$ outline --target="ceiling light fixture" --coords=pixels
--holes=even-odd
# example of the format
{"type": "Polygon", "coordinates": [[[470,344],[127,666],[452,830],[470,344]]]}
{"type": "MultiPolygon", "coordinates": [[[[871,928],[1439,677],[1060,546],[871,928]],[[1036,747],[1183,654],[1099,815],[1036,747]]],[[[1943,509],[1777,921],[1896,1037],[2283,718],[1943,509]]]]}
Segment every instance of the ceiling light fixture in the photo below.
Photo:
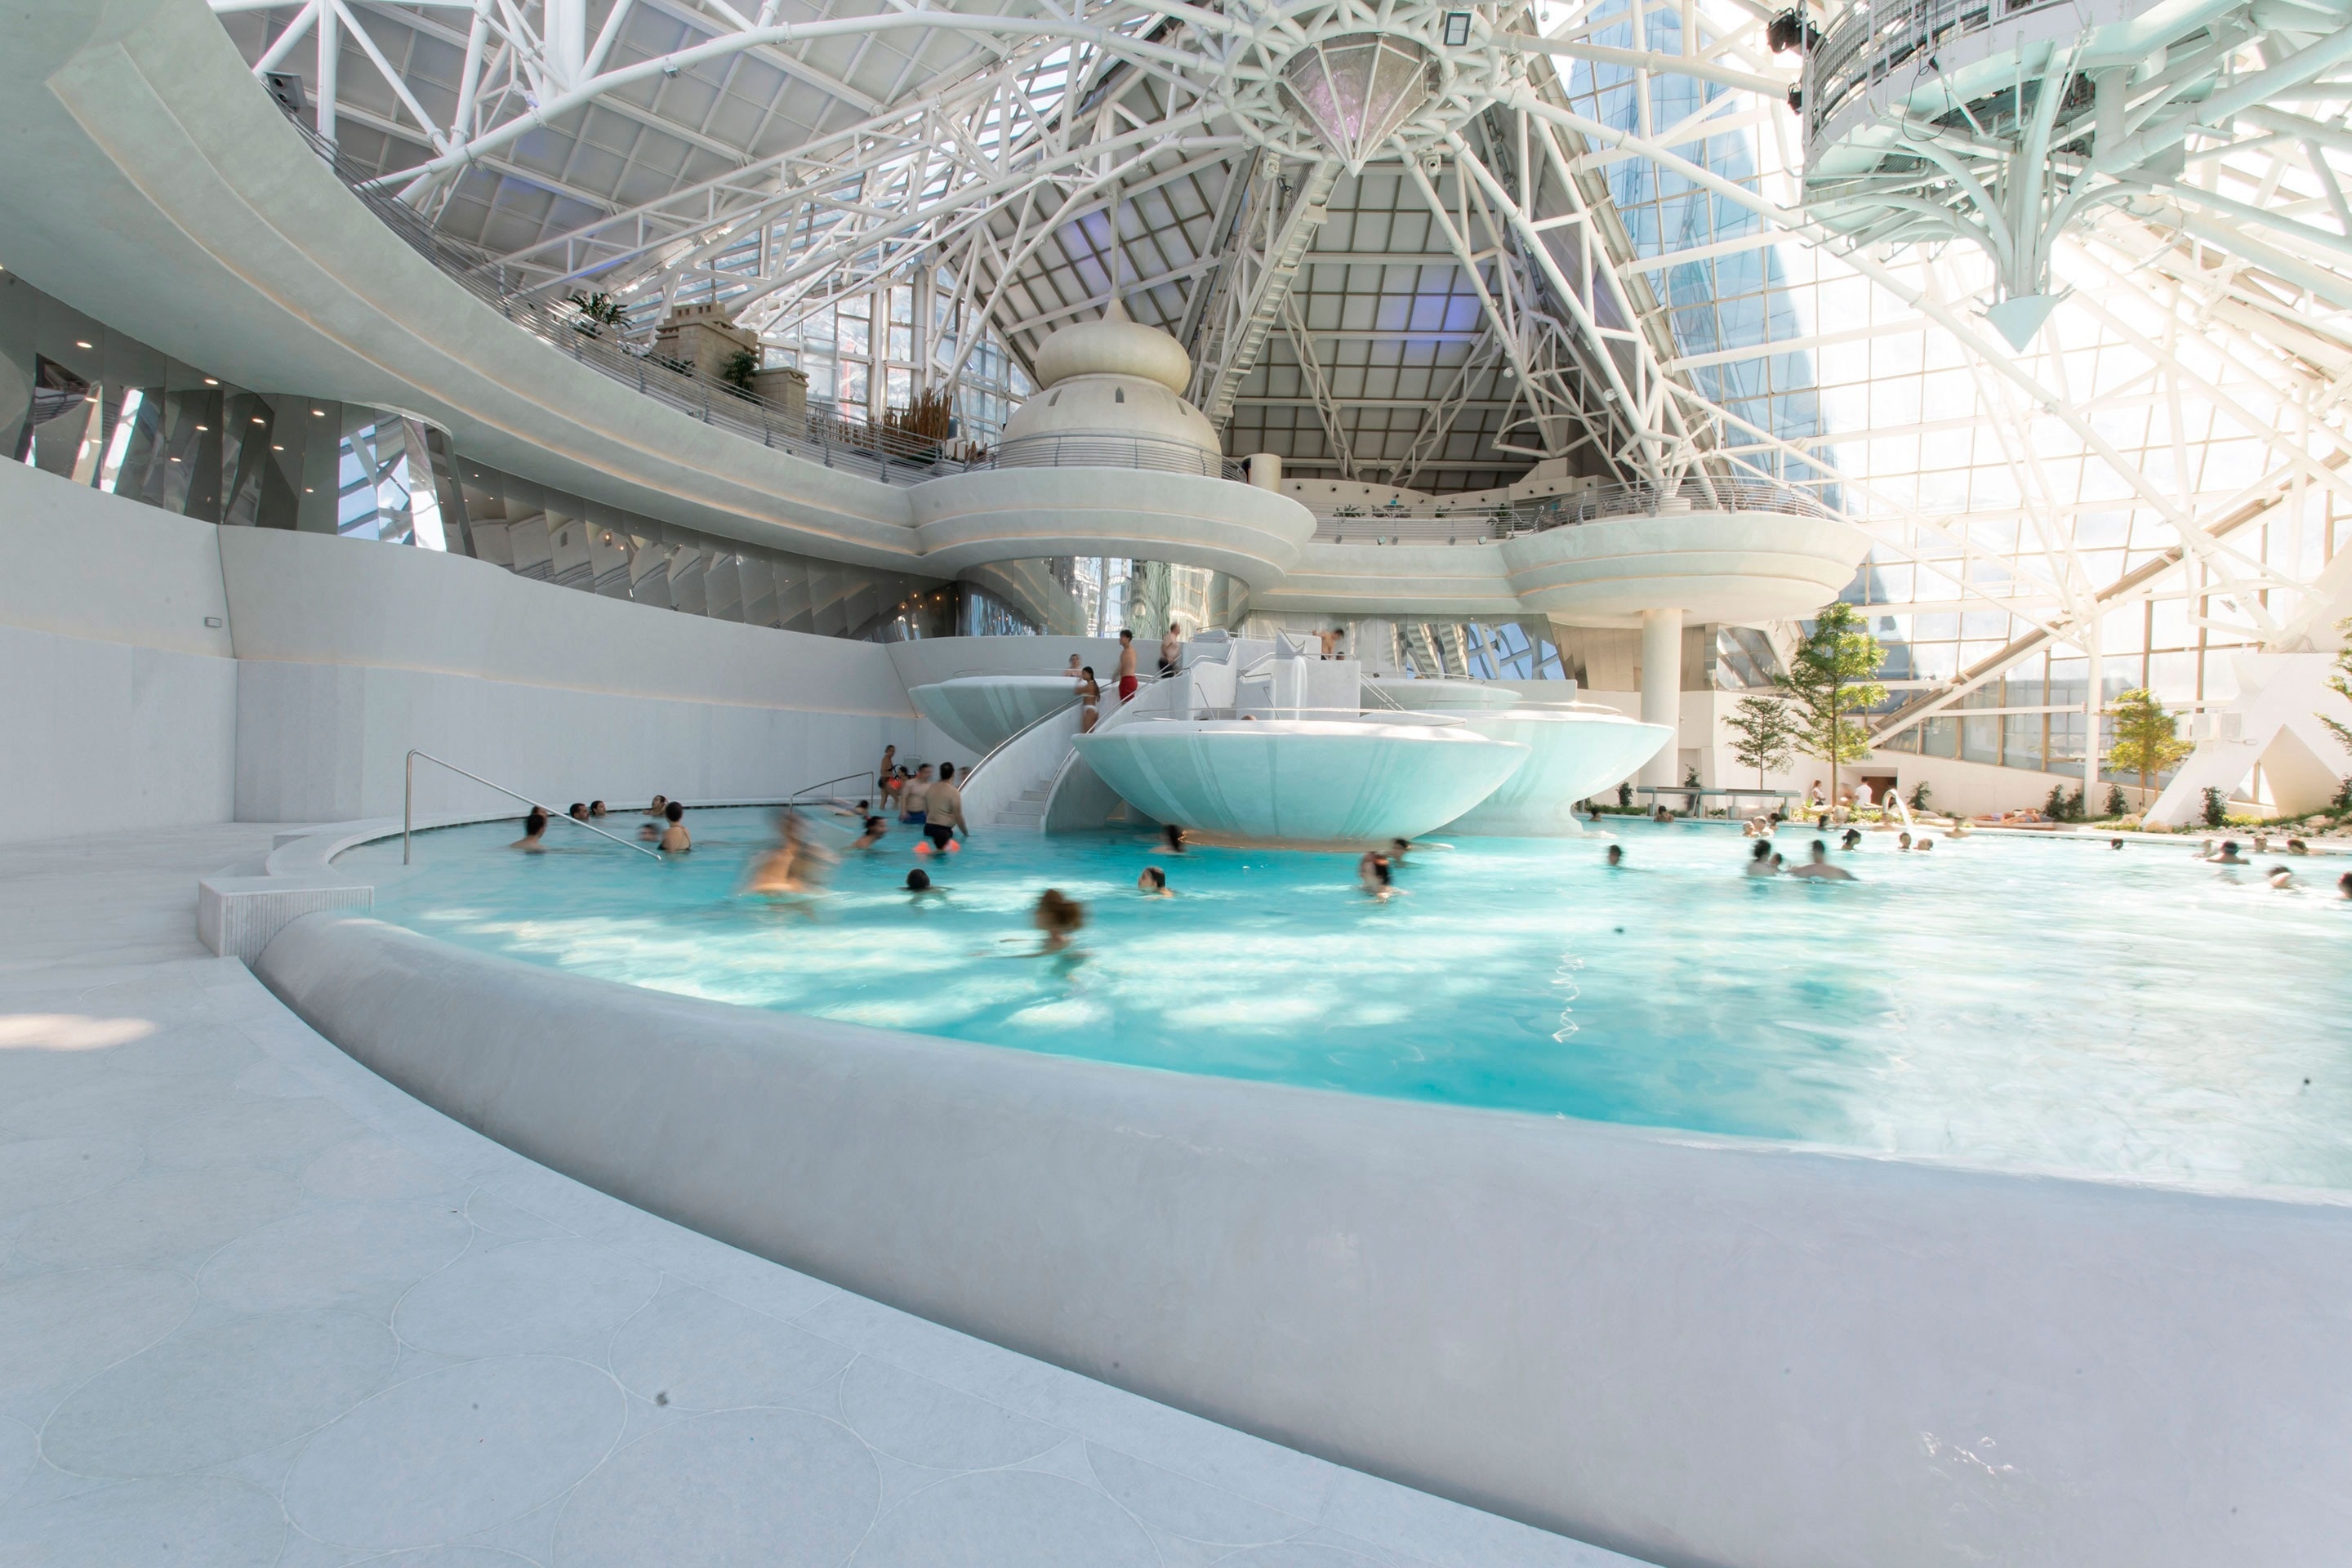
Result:
{"type": "Polygon", "coordinates": [[[76,347],[85,350],[89,350],[94,346],[90,341],[76,340],[76,347]]]}
{"type": "Polygon", "coordinates": [[[1410,40],[1369,33],[1347,35],[1306,47],[1283,66],[1281,93],[1292,114],[1315,131],[1356,175],[1399,128],[1428,101],[1428,52],[1410,40]]]}

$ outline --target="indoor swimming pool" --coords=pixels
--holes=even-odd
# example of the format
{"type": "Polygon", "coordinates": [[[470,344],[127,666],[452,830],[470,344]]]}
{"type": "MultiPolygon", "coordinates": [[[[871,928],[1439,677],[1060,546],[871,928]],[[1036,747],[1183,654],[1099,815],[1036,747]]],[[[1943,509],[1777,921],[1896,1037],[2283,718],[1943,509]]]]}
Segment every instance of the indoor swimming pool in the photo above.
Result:
{"type": "MultiPolygon", "coordinates": [[[[1627,864],[1604,866],[1605,836],[1562,841],[1472,839],[1418,847],[1396,875],[1403,896],[1378,904],[1359,891],[1352,856],[1207,847],[1175,857],[1139,831],[1067,837],[981,833],[961,855],[919,858],[908,829],[845,857],[822,899],[783,905],[738,892],[749,859],[773,840],[772,811],[694,812],[695,852],[663,864],[557,824],[543,856],[508,853],[512,823],[422,834],[406,873],[397,838],[355,848],[338,862],[378,881],[376,915],[463,946],[668,992],[1018,1048],[1202,1074],[1985,1164],[2221,1185],[2352,1186],[2352,906],[2332,896],[2342,858],[2296,860],[2301,892],[2274,892],[2260,873],[2194,863],[2191,845],[1974,837],[1906,855],[1884,834],[1836,859],[1860,879],[1850,885],[1743,878],[1748,844],[1721,826],[1628,824],[1612,831],[1627,864]],[[1089,916],[1072,952],[1040,958],[1030,908],[1049,885],[1083,901],[1089,916]],[[1134,889],[1144,865],[1164,866],[1176,898],[1147,900],[1134,889]],[[901,884],[919,865],[944,889],[917,900],[901,884]]],[[[1794,864],[1814,835],[1784,829],[1778,843],[1794,864]]],[[[835,843],[854,828],[817,817],[835,843]]]]}

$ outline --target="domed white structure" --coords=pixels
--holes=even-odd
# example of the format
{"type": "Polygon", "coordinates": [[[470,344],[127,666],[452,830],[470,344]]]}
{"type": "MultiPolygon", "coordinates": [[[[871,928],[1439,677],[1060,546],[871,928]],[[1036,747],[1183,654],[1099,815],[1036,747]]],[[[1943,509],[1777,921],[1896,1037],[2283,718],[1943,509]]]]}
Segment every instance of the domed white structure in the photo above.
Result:
{"type": "Polygon", "coordinates": [[[1191,380],[1192,363],[1181,346],[1168,332],[1135,322],[1115,298],[1102,318],[1061,328],[1045,340],[1034,357],[1041,389],[1012,415],[1004,428],[997,459],[999,467],[1100,466],[1144,468],[1215,476],[1222,474],[1221,443],[1210,420],[1181,395],[1191,380]]]}

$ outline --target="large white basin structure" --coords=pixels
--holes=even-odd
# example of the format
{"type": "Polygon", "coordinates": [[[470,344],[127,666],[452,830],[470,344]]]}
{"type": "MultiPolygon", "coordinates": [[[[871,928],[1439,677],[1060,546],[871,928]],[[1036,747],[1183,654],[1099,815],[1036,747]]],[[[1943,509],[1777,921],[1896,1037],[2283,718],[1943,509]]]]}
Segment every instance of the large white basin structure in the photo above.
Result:
{"type": "Polygon", "coordinates": [[[1672,742],[1672,727],[1636,721],[1612,712],[1527,706],[1505,710],[1481,710],[1459,714],[1466,728],[1487,738],[1528,746],[1530,753],[1519,768],[1477,805],[1445,826],[1454,833],[1506,837],[1566,837],[1581,833],[1574,810],[1578,803],[1624,780],[1672,742]]]}
{"type": "Polygon", "coordinates": [[[918,711],[959,744],[984,755],[1013,735],[1046,715],[1076,702],[1076,686],[1066,675],[1039,676],[973,676],[908,688],[908,695],[918,711]]]}
{"type": "Polygon", "coordinates": [[[1451,832],[1496,837],[1569,837],[1583,832],[1574,811],[1580,802],[1624,780],[1672,742],[1672,726],[1636,721],[1605,708],[1575,704],[1572,700],[1554,702],[1528,697],[1507,685],[1464,679],[1406,679],[1369,678],[1362,681],[1369,706],[1452,714],[1476,734],[1528,746],[1531,753],[1519,768],[1487,797],[1446,826],[1451,832]]]}
{"type": "Polygon", "coordinates": [[[1526,744],[1486,738],[1456,720],[1434,715],[1393,715],[1307,720],[1146,719],[1076,738],[1077,755],[1123,797],[1154,818],[1219,837],[1297,844],[1375,843],[1427,833],[1463,814],[1512,775],[1529,754],[1526,744]]]}

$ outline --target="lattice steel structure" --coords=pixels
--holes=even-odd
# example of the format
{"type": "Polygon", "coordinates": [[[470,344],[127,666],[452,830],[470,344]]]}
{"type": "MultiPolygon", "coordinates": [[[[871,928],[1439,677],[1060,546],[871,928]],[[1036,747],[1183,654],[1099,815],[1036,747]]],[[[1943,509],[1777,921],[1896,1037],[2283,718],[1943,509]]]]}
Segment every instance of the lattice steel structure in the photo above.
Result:
{"type": "Polygon", "coordinates": [[[1876,11],[1643,0],[1455,7],[1421,3],[953,5],[729,0],[213,0],[259,76],[290,75],[316,127],[446,234],[492,253],[540,299],[607,291],[642,329],[677,301],[712,300],[831,385],[811,391],[879,410],[945,387],[982,433],[1029,390],[1028,362],[1046,332],[1121,300],[1194,356],[1193,395],[1235,455],[1275,451],[1293,476],[1444,493],[1499,489],[1534,468],[1637,485],[1778,480],[1872,528],[1879,545],[1852,590],[1897,651],[1885,742],[2079,772],[2089,696],[2147,683],[2178,706],[2219,705],[2233,693],[2229,649],[2308,647],[2352,606],[2352,480],[2343,391],[2352,362],[2352,31],[2341,0],[2204,6],[2147,32],[2141,5],[1928,0],[1876,11]],[[2034,86],[1982,64],[1994,46],[2040,50],[2034,86]],[[2028,334],[2003,304],[2047,300],[2028,334]]]}

